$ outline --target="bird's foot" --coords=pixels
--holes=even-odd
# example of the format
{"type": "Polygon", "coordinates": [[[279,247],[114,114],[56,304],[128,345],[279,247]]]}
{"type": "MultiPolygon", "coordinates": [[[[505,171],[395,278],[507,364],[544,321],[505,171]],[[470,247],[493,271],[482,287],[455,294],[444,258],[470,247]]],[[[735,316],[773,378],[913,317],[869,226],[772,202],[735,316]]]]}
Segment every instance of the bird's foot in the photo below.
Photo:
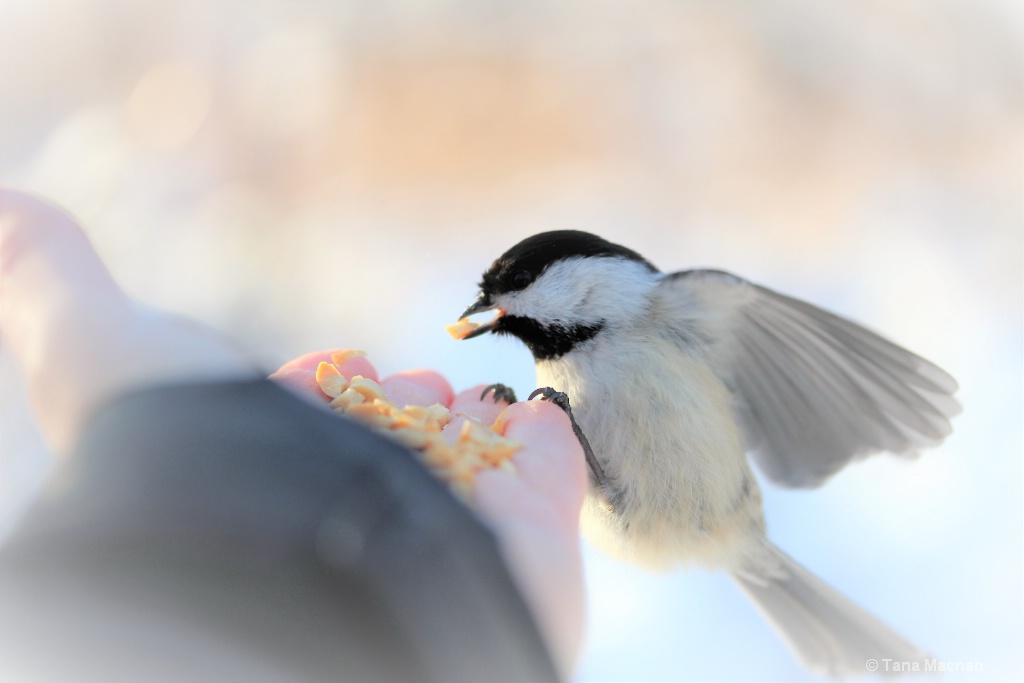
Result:
{"type": "Polygon", "coordinates": [[[510,405],[517,402],[517,398],[513,389],[501,383],[495,383],[486,387],[481,394],[480,401],[483,401],[487,394],[493,391],[493,399],[496,404],[500,400],[504,400],[510,405]]]}
{"type": "Polygon", "coordinates": [[[568,395],[563,392],[556,391],[550,387],[545,387],[534,390],[527,399],[531,400],[538,396],[543,400],[553,403],[563,410],[569,418],[572,428],[583,449],[585,458],[602,492],[609,493],[606,476],[591,447],[587,438],[573,416],[568,395]]]}

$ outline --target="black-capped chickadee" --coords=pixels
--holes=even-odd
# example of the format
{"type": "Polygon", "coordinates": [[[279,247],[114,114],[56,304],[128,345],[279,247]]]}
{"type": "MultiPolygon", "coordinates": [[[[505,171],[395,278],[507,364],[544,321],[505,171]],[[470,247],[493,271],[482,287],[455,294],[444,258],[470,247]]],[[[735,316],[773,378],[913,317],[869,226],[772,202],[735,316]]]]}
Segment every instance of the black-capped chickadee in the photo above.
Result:
{"type": "Polygon", "coordinates": [[[478,297],[462,317],[496,308],[497,316],[467,336],[490,332],[516,336],[535,357],[538,384],[569,396],[573,416],[592,447],[590,486],[580,521],[585,537],[611,555],[654,569],[693,563],[729,572],[807,667],[834,676],[864,673],[866,660],[922,661],[926,654],[807,571],[767,540],[759,488],[746,457],[748,450],[769,480],[786,487],[817,487],[849,462],[880,450],[906,455],[941,442],[951,431],[949,419],[959,411],[956,382],[940,368],[843,318],[718,270],[693,270],[664,275],[636,252],[581,231],[555,231],[532,236],[509,249],[484,272],[478,297]]]}

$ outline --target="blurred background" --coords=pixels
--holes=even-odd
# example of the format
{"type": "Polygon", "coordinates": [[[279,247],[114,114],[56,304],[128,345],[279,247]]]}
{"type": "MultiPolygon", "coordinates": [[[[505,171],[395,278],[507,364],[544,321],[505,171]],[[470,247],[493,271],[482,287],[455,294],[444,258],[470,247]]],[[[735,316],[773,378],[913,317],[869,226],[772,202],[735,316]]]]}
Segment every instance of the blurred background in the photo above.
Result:
{"type": "MultiPolygon", "coordinates": [[[[0,5],[0,183],[41,193],[78,215],[119,282],[142,302],[200,320],[236,339],[268,370],[308,350],[345,346],[368,349],[383,374],[416,365],[440,369],[459,387],[501,380],[524,394],[534,387],[531,357],[512,339],[453,343],[442,328],[471,302],[480,273],[500,253],[525,236],[547,229],[582,228],[637,249],[665,270],[707,266],[726,269],[865,323],[949,370],[960,382],[964,410],[946,444],[911,463],[884,456],[851,466],[818,491],[764,490],[770,537],[788,553],[944,661],[981,664],[982,672],[946,674],[945,681],[1024,680],[1024,475],[1022,471],[1022,220],[1024,216],[1024,12],[1017,3],[976,1],[566,2],[195,0],[1,0],[0,5]]],[[[811,681],[726,577],[694,570],[654,576],[587,550],[589,638],[575,681],[811,681]]],[[[0,537],[44,481],[51,460],[32,426],[17,371],[4,353],[0,386],[0,537]]]]}

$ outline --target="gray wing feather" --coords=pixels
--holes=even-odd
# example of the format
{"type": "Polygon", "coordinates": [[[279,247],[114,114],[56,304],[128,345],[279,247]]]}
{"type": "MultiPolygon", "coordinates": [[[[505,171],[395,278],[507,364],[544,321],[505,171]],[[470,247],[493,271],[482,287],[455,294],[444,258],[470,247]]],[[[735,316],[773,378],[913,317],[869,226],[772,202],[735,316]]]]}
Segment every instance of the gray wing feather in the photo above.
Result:
{"type": "Polygon", "coordinates": [[[954,379],[938,367],[861,326],[802,301],[790,298],[723,272],[702,270],[667,275],[662,284],[664,314],[683,339],[700,340],[714,369],[734,393],[737,416],[755,460],[770,479],[788,486],[817,486],[852,459],[883,451],[912,456],[919,448],[937,445],[951,432],[950,418],[959,412],[954,379]]]}

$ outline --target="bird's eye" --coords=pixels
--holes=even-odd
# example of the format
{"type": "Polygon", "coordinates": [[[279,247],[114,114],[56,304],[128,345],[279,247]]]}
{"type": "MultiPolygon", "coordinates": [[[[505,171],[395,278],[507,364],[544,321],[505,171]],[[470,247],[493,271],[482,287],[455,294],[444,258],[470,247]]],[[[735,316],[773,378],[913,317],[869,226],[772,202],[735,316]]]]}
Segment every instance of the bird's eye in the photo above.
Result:
{"type": "Polygon", "coordinates": [[[521,290],[528,286],[532,280],[531,274],[527,271],[519,271],[512,276],[512,283],[516,290],[521,290]]]}

